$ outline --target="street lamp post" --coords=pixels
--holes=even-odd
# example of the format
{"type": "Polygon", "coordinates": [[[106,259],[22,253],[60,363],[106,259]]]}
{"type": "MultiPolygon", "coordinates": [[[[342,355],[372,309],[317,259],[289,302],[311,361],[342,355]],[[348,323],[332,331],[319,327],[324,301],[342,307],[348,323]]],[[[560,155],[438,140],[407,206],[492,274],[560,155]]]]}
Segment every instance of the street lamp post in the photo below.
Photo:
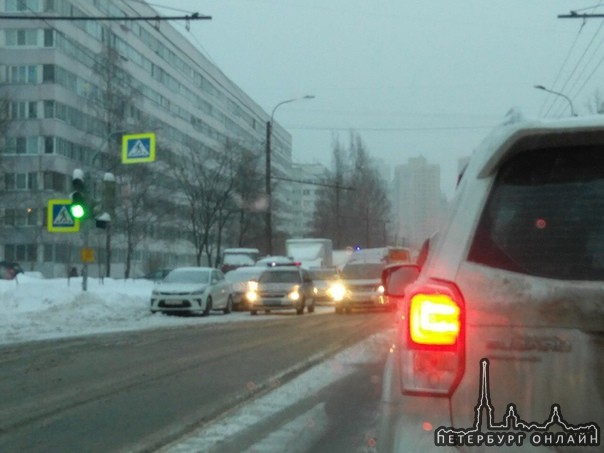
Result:
{"type": "Polygon", "coordinates": [[[284,104],[306,99],[313,99],[315,95],[304,95],[306,96],[286,100],[279,103],[273,108],[270,119],[267,123],[266,128],[266,157],[265,180],[265,187],[267,200],[266,215],[266,225],[267,251],[268,255],[273,255],[272,240],[272,200],[271,177],[271,146],[272,126],[277,108],[284,104]]]}
{"type": "Polygon", "coordinates": [[[534,88],[545,91],[558,96],[562,97],[567,100],[569,104],[572,116],[575,117],[577,116],[576,112],[575,112],[573,104],[570,98],[562,93],[548,89],[542,85],[534,85],[534,88]]]}

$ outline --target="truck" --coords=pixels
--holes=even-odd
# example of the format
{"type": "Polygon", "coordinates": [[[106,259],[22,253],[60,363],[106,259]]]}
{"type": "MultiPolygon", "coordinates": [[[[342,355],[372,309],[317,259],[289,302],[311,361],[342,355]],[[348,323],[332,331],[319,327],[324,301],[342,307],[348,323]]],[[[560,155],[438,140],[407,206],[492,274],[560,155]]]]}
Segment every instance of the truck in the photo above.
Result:
{"type": "Polygon", "coordinates": [[[300,239],[290,239],[286,240],[286,254],[291,257],[303,267],[308,269],[313,268],[326,268],[333,267],[333,261],[332,242],[330,239],[318,238],[304,238],[300,239]]]}

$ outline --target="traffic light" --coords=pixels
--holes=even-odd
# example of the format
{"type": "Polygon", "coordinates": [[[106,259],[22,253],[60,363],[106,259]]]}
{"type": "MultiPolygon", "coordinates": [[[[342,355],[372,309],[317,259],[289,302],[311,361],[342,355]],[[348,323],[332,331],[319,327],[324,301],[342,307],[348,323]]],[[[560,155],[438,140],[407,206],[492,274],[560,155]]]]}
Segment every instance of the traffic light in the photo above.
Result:
{"type": "Polygon", "coordinates": [[[115,209],[115,189],[116,183],[114,175],[108,172],[103,176],[103,190],[101,206],[98,212],[95,212],[96,228],[106,229],[111,222],[115,209]]]}
{"type": "Polygon", "coordinates": [[[84,172],[80,169],[74,169],[72,176],[72,187],[74,191],[71,194],[71,204],[69,208],[71,214],[74,219],[87,219],[90,215],[90,205],[89,203],[84,180],[84,172]]]}

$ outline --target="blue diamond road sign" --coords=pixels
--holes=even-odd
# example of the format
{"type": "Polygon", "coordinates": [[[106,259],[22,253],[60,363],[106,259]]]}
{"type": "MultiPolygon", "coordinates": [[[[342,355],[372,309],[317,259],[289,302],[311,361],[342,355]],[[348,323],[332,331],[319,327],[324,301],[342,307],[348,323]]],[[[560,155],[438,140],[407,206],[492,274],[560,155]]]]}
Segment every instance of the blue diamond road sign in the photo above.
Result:
{"type": "Polygon", "coordinates": [[[123,135],[122,140],[122,163],[126,164],[152,162],[155,160],[155,133],[144,133],[142,134],[137,134],[123,135]]]}

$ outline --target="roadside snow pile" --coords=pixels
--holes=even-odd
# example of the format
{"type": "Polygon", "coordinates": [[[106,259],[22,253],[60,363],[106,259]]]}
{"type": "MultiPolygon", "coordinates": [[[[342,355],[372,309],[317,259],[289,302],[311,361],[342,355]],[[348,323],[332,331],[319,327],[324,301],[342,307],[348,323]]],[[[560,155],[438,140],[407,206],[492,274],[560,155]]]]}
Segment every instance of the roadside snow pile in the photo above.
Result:
{"type": "MultiPolygon", "coordinates": [[[[250,317],[248,312],[233,313],[226,315],[217,312],[208,317],[190,317],[168,316],[160,313],[152,314],[149,309],[150,296],[154,286],[153,282],[144,279],[124,280],[88,278],[87,292],[82,291],[82,277],[70,278],[42,279],[26,275],[19,275],[15,280],[0,280],[0,345],[20,342],[77,336],[110,332],[142,330],[146,329],[185,326],[190,326],[239,321],[255,322],[271,319],[284,319],[279,316],[262,316],[250,317]]],[[[322,310],[319,306],[315,314],[331,313],[333,309],[322,310]]]]}
{"type": "Polygon", "coordinates": [[[82,291],[82,278],[63,279],[42,279],[21,275],[15,280],[0,280],[0,302],[2,313],[0,320],[0,343],[7,343],[61,337],[145,327],[139,323],[155,319],[148,310],[148,301],[154,283],[144,280],[122,280],[104,279],[103,283],[98,279],[88,278],[88,291],[82,291]],[[133,322],[140,325],[133,327],[133,322]]]}

